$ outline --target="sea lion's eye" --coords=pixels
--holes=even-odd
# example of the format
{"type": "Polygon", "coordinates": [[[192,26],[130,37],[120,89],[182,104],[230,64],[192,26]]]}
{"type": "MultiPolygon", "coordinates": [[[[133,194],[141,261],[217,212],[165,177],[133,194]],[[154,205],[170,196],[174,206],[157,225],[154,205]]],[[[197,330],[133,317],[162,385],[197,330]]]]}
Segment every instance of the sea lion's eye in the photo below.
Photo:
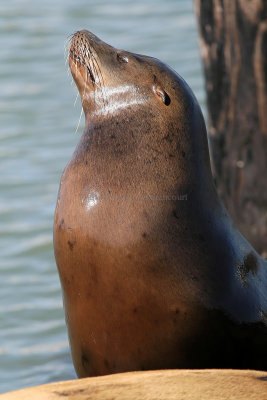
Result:
{"type": "Polygon", "coordinates": [[[118,53],[117,56],[118,61],[125,63],[128,63],[129,59],[128,58],[125,54],[122,54],[118,53]]]}
{"type": "Polygon", "coordinates": [[[154,86],[154,91],[161,99],[166,106],[169,106],[171,102],[171,100],[169,96],[161,87],[157,86],[155,88],[154,86]]]}

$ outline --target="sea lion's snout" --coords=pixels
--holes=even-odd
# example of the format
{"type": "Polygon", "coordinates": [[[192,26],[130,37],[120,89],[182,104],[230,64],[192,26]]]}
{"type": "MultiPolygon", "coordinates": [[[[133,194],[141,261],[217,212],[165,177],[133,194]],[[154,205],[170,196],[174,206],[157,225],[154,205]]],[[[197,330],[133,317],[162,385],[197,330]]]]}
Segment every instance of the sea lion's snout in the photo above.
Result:
{"type": "Polygon", "coordinates": [[[95,94],[98,88],[103,98],[103,90],[102,88],[104,84],[101,62],[99,56],[106,48],[111,47],[100,40],[97,36],[86,30],[78,31],[72,36],[69,47],[69,67],[74,80],[79,91],[85,116],[96,108],[97,104],[95,94]]]}
{"type": "Polygon", "coordinates": [[[104,45],[108,46],[108,45],[91,32],[87,30],[82,30],[74,33],[71,40],[71,43],[74,42],[78,44],[83,44],[91,46],[95,46],[104,45]]]}
{"type": "Polygon", "coordinates": [[[78,88],[84,82],[79,82],[79,80],[84,81],[84,80],[88,83],[95,83],[96,79],[96,71],[95,67],[93,49],[89,41],[95,41],[96,37],[92,37],[87,34],[88,31],[79,31],[74,34],[70,43],[69,52],[69,65],[73,76],[78,88]],[[81,72],[83,69],[86,74],[84,78],[84,73],[81,72]],[[79,75],[83,75],[79,78],[79,75]]]}

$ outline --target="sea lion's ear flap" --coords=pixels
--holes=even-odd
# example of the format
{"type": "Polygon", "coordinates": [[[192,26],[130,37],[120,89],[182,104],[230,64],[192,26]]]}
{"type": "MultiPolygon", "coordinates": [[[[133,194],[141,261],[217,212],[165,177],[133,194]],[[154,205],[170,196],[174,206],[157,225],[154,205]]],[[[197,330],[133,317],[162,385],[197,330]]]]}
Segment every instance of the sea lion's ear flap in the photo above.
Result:
{"type": "Polygon", "coordinates": [[[169,96],[162,88],[163,87],[157,86],[154,87],[154,92],[162,99],[163,103],[167,106],[170,104],[171,100],[169,96]]]}

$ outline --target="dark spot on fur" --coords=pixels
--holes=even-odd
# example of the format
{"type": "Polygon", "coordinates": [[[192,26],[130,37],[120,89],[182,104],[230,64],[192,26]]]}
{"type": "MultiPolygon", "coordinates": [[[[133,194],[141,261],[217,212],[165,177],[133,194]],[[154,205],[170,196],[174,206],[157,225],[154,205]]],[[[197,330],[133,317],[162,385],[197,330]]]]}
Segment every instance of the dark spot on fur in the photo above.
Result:
{"type": "Polygon", "coordinates": [[[182,156],[185,157],[185,155],[186,155],[184,151],[182,151],[182,156]]]}
{"type": "Polygon", "coordinates": [[[178,215],[177,214],[175,208],[173,211],[173,216],[178,219],[179,219],[178,215]]]}
{"type": "Polygon", "coordinates": [[[167,135],[163,137],[163,140],[165,140],[170,143],[172,143],[172,139],[169,133],[167,135]]]}
{"type": "Polygon", "coordinates": [[[243,264],[239,266],[238,267],[238,274],[241,280],[244,285],[247,285],[246,279],[249,274],[250,273],[254,275],[257,273],[258,267],[258,261],[256,256],[252,252],[248,254],[247,254],[243,261],[243,264]]]}
{"type": "Polygon", "coordinates": [[[69,241],[67,242],[70,249],[72,251],[74,247],[76,242],[73,242],[69,241]]]}
{"type": "Polygon", "coordinates": [[[149,216],[146,210],[143,210],[142,215],[143,216],[147,219],[149,218],[149,216]]]}
{"type": "Polygon", "coordinates": [[[145,232],[143,232],[142,235],[143,238],[146,238],[147,237],[147,233],[145,232]]]}
{"type": "Polygon", "coordinates": [[[133,309],[133,313],[137,313],[137,311],[138,311],[136,307],[133,309]]]}
{"type": "Polygon", "coordinates": [[[175,310],[175,314],[179,314],[180,312],[180,311],[177,307],[175,310]]]}
{"type": "Polygon", "coordinates": [[[174,158],[176,156],[174,154],[170,153],[169,156],[169,158],[174,158]]]}
{"type": "Polygon", "coordinates": [[[88,165],[88,161],[86,159],[85,164],[88,165]]]}
{"type": "Polygon", "coordinates": [[[150,159],[148,159],[146,160],[145,161],[146,166],[147,164],[151,164],[151,160],[150,159]]]}
{"type": "Polygon", "coordinates": [[[109,137],[111,137],[111,139],[115,139],[117,137],[113,134],[109,137]]]}
{"type": "Polygon", "coordinates": [[[84,368],[86,368],[89,363],[89,359],[86,353],[84,352],[82,352],[81,362],[84,368]]]}
{"type": "Polygon", "coordinates": [[[104,359],[104,364],[107,369],[108,367],[109,369],[110,365],[107,359],[104,359]]]}
{"type": "Polygon", "coordinates": [[[256,256],[251,252],[245,257],[244,264],[245,268],[252,272],[254,274],[256,274],[258,269],[258,260],[256,256]]]}
{"type": "Polygon", "coordinates": [[[59,226],[59,231],[61,231],[64,227],[65,226],[64,219],[62,219],[59,226]]]}
{"type": "Polygon", "coordinates": [[[131,256],[133,255],[129,253],[128,255],[127,253],[127,258],[130,259],[134,258],[131,256]]]}

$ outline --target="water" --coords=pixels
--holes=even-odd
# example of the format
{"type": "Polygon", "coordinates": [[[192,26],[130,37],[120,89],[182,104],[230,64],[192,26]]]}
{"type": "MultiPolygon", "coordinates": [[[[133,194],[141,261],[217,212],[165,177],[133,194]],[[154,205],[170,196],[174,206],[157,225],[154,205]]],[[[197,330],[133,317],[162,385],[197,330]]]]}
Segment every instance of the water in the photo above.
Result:
{"type": "Polygon", "coordinates": [[[0,392],[60,380],[76,378],[70,357],[62,304],[60,286],[53,254],[52,235],[53,217],[60,176],[65,165],[69,159],[82,131],[83,119],[76,135],[74,133],[77,126],[81,109],[80,100],[74,105],[77,90],[67,72],[64,56],[64,45],[69,35],[80,29],[87,28],[114,46],[160,58],[180,73],[191,86],[203,109],[204,105],[204,93],[195,19],[191,0],[112,0],[5,0],[1,0],[0,11],[0,46],[1,50],[0,75],[0,239],[0,392]]]}

